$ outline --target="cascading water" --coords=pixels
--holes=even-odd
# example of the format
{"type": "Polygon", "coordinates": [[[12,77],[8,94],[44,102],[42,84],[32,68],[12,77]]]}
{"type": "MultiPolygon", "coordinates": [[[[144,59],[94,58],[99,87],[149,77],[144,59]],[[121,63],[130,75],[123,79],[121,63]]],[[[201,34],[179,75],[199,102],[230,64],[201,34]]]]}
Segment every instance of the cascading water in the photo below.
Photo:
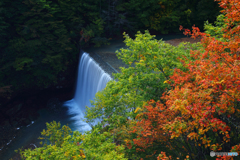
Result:
{"type": "Polygon", "coordinates": [[[104,89],[108,81],[112,79],[109,74],[108,74],[101,69],[101,68],[88,54],[84,52],[81,57],[78,70],[78,75],[76,89],[75,94],[73,99],[66,102],[65,102],[64,106],[68,106],[68,113],[73,116],[72,119],[74,122],[75,126],[77,130],[82,132],[86,131],[91,130],[91,126],[85,122],[83,121],[84,117],[84,114],[86,106],[91,107],[92,107],[90,101],[94,99],[96,93],[101,90],[104,89]]]}

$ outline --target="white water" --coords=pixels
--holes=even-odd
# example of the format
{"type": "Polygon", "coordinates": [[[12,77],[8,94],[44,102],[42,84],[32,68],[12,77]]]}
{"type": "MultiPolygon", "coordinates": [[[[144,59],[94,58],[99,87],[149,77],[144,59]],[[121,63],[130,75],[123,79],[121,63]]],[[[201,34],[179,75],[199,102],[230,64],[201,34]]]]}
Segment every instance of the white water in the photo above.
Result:
{"type": "Polygon", "coordinates": [[[95,94],[99,91],[105,88],[107,82],[111,80],[111,77],[107,73],[103,71],[99,65],[86,53],[84,52],[82,55],[79,65],[78,72],[77,84],[75,94],[73,99],[66,102],[65,102],[64,106],[68,106],[68,113],[73,116],[71,118],[74,122],[74,128],[79,131],[82,132],[91,130],[91,126],[87,123],[83,121],[86,108],[86,106],[91,107],[92,107],[90,101],[90,100],[94,100],[95,94]]]}

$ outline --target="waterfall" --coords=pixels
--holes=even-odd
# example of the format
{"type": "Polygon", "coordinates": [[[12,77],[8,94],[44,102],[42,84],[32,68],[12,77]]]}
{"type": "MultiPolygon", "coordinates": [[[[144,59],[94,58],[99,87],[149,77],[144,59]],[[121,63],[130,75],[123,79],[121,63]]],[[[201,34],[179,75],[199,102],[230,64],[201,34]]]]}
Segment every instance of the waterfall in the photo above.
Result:
{"type": "Polygon", "coordinates": [[[110,75],[103,71],[101,67],[90,57],[87,53],[83,52],[82,57],[81,55],[78,71],[77,83],[76,88],[75,94],[73,99],[66,102],[65,102],[64,106],[68,106],[68,113],[73,116],[71,118],[74,122],[74,126],[75,124],[76,129],[82,132],[86,131],[91,130],[91,126],[85,122],[83,121],[84,117],[84,113],[86,108],[86,106],[91,107],[92,107],[90,101],[94,99],[96,93],[101,90],[104,89],[108,81],[112,80],[111,79],[110,75]]]}

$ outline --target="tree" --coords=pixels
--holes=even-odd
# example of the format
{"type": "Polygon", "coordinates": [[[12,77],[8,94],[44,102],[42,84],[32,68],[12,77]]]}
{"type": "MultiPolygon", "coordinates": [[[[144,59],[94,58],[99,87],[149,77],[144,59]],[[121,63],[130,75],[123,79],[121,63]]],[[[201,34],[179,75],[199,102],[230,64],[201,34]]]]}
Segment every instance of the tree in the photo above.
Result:
{"type": "Polygon", "coordinates": [[[160,33],[165,34],[175,32],[179,32],[177,29],[180,24],[184,26],[189,26],[193,24],[203,27],[203,22],[209,19],[209,22],[213,22],[218,14],[220,9],[217,3],[213,1],[203,0],[151,0],[147,1],[141,0],[130,0],[128,1],[123,1],[119,6],[128,13],[127,20],[134,23],[132,25],[135,31],[139,30],[143,31],[147,29],[150,30],[157,31],[160,33]]]}
{"type": "Polygon", "coordinates": [[[2,0],[0,6],[0,13],[1,25],[0,29],[1,33],[1,38],[0,43],[1,47],[0,64],[1,62],[0,75],[0,87],[11,86],[10,90],[17,91],[30,88],[40,89],[52,86],[56,84],[69,66],[73,63],[77,63],[77,56],[79,49],[84,47],[90,42],[99,45],[107,39],[101,39],[104,41],[94,41],[94,38],[101,38],[104,31],[103,28],[103,21],[100,17],[100,14],[97,5],[98,1],[78,2],[80,1],[73,0],[67,3],[64,1],[45,1],[39,0],[33,1],[25,0],[12,3],[8,1],[2,0]]]}
{"type": "Polygon", "coordinates": [[[191,55],[194,61],[185,58],[182,62],[188,68],[187,72],[180,69],[175,69],[174,73],[166,83],[171,84],[172,89],[163,95],[160,102],[151,101],[144,107],[148,110],[140,114],[143,118],[138,121],[136,127],[132,132],[138,134],[138,139],[133,139],[134,143],[142,149],[149,148],[147,144],[154,145],[156,150],[158,143],[166,144],[169,148],[174,150],[182,148],[181,152],[185,157],[188,153],[191,159],[206,159],[206,150],[209,154],[211,150],[216,151],[234,151],[239,152],[239,130],[240,92],[239,75],[240,71],[239,62],[240,58],[239,51],[240,30],[239,21],[240,17],[238,13],[240,9],[240,3],[237,3],[233,0],[222,0],[218,2],[223,9],[222,11],[225,16],[223,28],[223,39],[216,38],[206,33],[201,33],[197,27],[193,27],[192,34],[189,29],[185,29],[185,34],[191,34],[194,38],[200,35],[204,37],[201,42],[204,47],[205,52],[191,51],[191,55]],[[138,132],[141,128],[143,132],[138,132]],[[161,103],[163,101],[166,103],[161,103]]]}
{"type": "Polygon", "coordinates": [[[13,7],[5,15],[5,21],[9,24],[6,42],[5,47],[2,48],[1,59],[1,77],[2,85],[4,86],[13,85],[12,90],[17,90],[29,87],[43,86],[46,87],[52,84],[56,83],[59,73],[65,70],[68,62],[66,58],[71,52],[73,47],[67,37],[67,30],[62,21],[54,21],[53,16],[57,13],[51,13],[49,8],[46,7],[36,1],[31,2],[29,1],[23,1],[23,3],[19,2],[8,4],[8,2],[4,2],[4,9],[8,5],[13,7]]]}
{"type": "Polygon", "coordinates": [[[112,137],[110,133],[104,132],[103,134],[99,134],[97,129],[91,132],[85,134],[81,134],[79,131],[75,131],[71,135],[72,131],[67,125],[61,126],[60,122],[57,123],[54,121],[50,123],[46,123],[47,130],[44,129],[41,133],[42,137],[39,139],[45,139],[44,143],[40,142],[43,146],[33,149],[34,150],[28,149],[25,150],[19,149],[22,158],[27,160],[36,159],[48,160],[63,159],[73,159],[75,160],[84,159],[91,160],[89,159],[108,160],[125,160],[123,151],[124,147],[119,145],[120,146],[116,146],[112,141],[112,137]]]}

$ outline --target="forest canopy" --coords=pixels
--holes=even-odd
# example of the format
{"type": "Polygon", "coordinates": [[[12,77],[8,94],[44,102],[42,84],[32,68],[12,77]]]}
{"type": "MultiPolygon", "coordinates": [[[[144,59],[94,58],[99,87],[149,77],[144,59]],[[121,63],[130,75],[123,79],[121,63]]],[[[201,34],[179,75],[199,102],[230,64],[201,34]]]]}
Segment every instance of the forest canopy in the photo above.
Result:
{"type": "Polygon", "coordinates": [[[125,31],[131,35],[135,35],[137,31],[151,30],[160,33],[177,33],[179,24],[189,28],[193,23],[202,28],[205,20],[213,22],[218,14],[220,9],[217,2],[206,0],[147,0],[131,0],[127,1],[123,0],[71,0],[67,1],[61,0],[28,0],[12,1],[2,0],[0,3],[0,33],[1,37],[0,42],[0,85],[1,91],[9,87],[13,91],[18,91],[29,88],[36,88],[40,89],[55,85],[59,82],[59,79],[64,76],[72,64],[76,65],[78,59],[79,49],[92,45],[99,46],[103,44],[107,44],[109,38],[118,37],[125,31]]]}

